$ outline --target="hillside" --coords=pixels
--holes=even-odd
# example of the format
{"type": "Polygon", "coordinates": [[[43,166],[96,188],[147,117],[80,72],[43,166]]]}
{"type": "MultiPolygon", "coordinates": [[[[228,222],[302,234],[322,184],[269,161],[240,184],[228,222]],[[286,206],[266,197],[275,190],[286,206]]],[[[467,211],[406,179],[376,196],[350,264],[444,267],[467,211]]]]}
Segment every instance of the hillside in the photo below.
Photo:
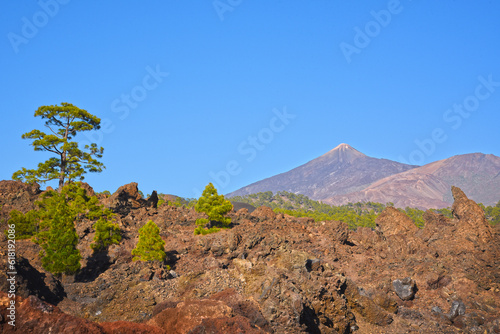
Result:
{"type": "Polygon", "coordinates": [[[500,199],[500,157],[479,153],[460,155],[438,161],[401,173],[389,176],[374,183],[362,190],[342,195],[332,196],[323,200],[327,203],[337,205],[350,202],[369,201],[386,203],[393,202],[397,207],[438,208],[449,207],[452,203],[451,186],[458,186],[469,194],[471,198],[486,205],[493,205],[500,199]]]}
{"type": "MultiPolygon", "coordinates": [[[[4,307],[0,308],[0,332],[5,333],[159,333],[390,333],[460,333],[467,332],[496,333],[500,331],[500,230],[489,225],[481,208],[458,188],[453,188],[453,219],[429,211],[424,214],[425,228],[419,229],[402,211],[387,207],[378,215],[374,229],[362,227],[353,232],[345,223],[334,221],[315,221],[308,217],[297,218],[261,207],[250,213],[245,208],[229,214],[233,222],[230,229],[203,236],[194,236],[195,221],[200,215],[190,208],[165,203],[158,207],[158,198],[153,194],[147,199],[141,198],[135,182],[119,188],[112,196],[98,195],[100,202],[117,214],[116,220],[124,236],[119,245],[113,245],[106,253],[92,254],[89,245],[95,234],[91,221],[81,219],[76,226],[82,258],[82,269],[75,275],[54,276],[42,269],[39,256],[40,246],[27,239],[16,241],[16,331],[8,323],[7,306],[9,286],[6,275],[8,260],[4,250],[0,258],[0,299],[4,307]],[[138,231],[148,220],[154,220],[160,228],[168,256],[164,262],[132,261],[131,251],[138,242],[138,231]]],[[[43,192],[37,187],[13,181],[0,181],[0,230],[5,230],[9,211],[15,209],[25,212],[34,207],[34,202],[43,192]]],[[[6,249],[6,234],[0,233],[1,250],[6,249]]]]}

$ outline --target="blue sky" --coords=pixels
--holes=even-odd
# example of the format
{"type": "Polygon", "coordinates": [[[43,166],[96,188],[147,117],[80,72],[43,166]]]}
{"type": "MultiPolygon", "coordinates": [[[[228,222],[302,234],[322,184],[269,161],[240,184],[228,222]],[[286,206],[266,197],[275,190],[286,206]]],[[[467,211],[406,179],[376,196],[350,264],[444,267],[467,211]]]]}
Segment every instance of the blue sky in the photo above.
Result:
{"type": "Polygon", "coordinates": [[[228,193],[255,181],[289,170],[317,157],[341,143],[349,144],[367,155],[420,165],[460,154],[479,152],[500,155],[500,19],[500,1],[386,1],[355,2],[327,0],[303,1],[257,0],[115,2],[64,0],[8,1],[0,14],[0,87],[3,97],[0,101],[1,139],[0,179],[8,179],[21,167],[33,168],[51,155],[33,151],[29,141],[21,139],[22,134],[36,128],[43,129],[43,121],[32,116],[39,106],[69,102],[102,118],[102,131],[75,138],[82,144],[92,140],[105,148],[102,161],[108,169],[99,174],[87,174],[86,180],[98,191],[114,191],[123,184],[137,181],[144,194],[155,190],[187,197],[196,197],[208,182],[213,182],[221,193],[228,193]]]}

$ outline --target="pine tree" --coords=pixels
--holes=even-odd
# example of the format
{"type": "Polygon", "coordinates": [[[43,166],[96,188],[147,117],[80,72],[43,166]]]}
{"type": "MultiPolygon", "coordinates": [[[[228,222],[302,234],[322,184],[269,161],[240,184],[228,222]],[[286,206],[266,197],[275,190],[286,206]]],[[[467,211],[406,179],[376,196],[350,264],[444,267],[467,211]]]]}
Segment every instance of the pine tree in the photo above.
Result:
{"type": "Polygon", "coordinates": [[[201,196],[195,206],[195,210],[198,212],[205,213],[208,218],[201,218],[196,220],[197,227],[194,232],[195,234],[206,234],[216,232],[223,228],[228,228],[231,222],[230,218],[225,216],[233,207],[230,201],[225,199],[223,195],[218,195],[217,191],[211,182],[205,188],[201,196]]]}
{"type": "Polygon", "coordinates": [[[54,211],[55,214],[52,218],[49,229],[45,234],[41,246],[43,250],[40,255],[43,268],[54,274],[58,275],[63,273],[68,274],[75,274],[80,268],[80,262],[81,256],[79,251],[76,247],[78,243],[79,239],[74,226],[73,218],[65,203],[61,203],[54,211]]]}
{"type": "Polygon", "coordinates": [[[166,254],[164,249],[165,241],[162,240],[160,236],[160,230],[158,226],[150,219],[143,227],[139,229],[139,240],[137,245],[132,251],[132,255],[134,255],[133,261],[141,260],[142,261],[162,261],[166,258],[166,254]]]}
{"type": "Polygon", "coordinates": [[[35,242],[39,244],[42,248],[40,255],[43,268],[52,273],[58,275],[63,273],[68,274],[72,274],[80,269],[80,262],[81,256],[79,251],[76,247],[79,240],[74,223],[75,215],[73,210],[68,202],[66,195],[68,188],[64,188],[62,194],[55,191],[48,191],[42,195],[42,200],[36,203],[39,207],[38,214],[39,222],[38,231],[35,235],[35,242]]]}
{"type": "Polygon", "coordinates": [[[102,158],[103,148],[93,143],[84,147],[85,151],[78,147],[78,143],[70,140],[80,132],[100,129],[100,119],[84,110],[64,101],[61,105],[41,106],[35,112],[34,116],[46,119],[45,126],[52,132],[47,134],[36,129],[22,135],[22,139],[31,139],[35,151],[46,151],[56,155],[44,162],[39,163],[37,169],[29,169],[23,168],[13,174],[12,178],[30,183],[37,182],[41,183],[56,179],[59,181],[59,191],[64,186],[65,180],[71,181],[76,179],[83,180],[85,172],[101,172],[104,166],[97,158],[102,158]]]}

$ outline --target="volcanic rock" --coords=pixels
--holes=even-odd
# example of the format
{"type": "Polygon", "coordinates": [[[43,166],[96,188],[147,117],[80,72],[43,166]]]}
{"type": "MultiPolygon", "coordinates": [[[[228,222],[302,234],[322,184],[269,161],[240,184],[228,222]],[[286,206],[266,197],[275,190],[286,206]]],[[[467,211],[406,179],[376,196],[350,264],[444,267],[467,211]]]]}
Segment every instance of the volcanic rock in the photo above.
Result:
{"type": "Polygon", "coordinates": [[[157,206],[159,199],[156,191],[153,191],[149,198],[147,199],[146,203],[148,207],[157,208],[157,206]]]}
{"type": "Polygon", "coordinates": [[[448,317],[452,320],[459,316],[464,315],[466,310],[465,304],[462,301],[458,300],[459,301],[454,301],[452,302],[450,310],[448,314],[448,317]]]}
{"type": "MultiPolygon", "coordinates": [[[[112,334],[116,333],[129,334],[166,334],[167,332],[157,327],[141,324],[122,321],[112,322],[105,322],[97,324],[81,318],[71,316],[64,313],[57,307],[42,301],[34,296],[30,296],[25,299],[20,297],[16,297],[16,315],[15,328],[6,322],[0,322],[0,331],[3,333],[31,333],[35,334],[58,333],[91,334],[112,334]]],[[[10,300],[5,293],[0,292],[0,316],[6,320],[11,320],[7,317],[7,304],[10,300]]]]}
{"type": "Polygon", "coordinates": [[[386,237],[394,235],[415,233],[418,229],[412,220],[404,213],[393,207],[388,207],[376,218],[376,224],[379,231],[386,237]]]}
{"type": "Polygon", "coordinates": [[[387,326],[393,322],[393,317],[389,314],[382,308],[375,303],[370,297],[355,285],[352,281],[348,280],[346,292],[345,292],[350,306],[355,311],[363,316],[365,320],[372,324],[380,326],[387,326]]]}
{"type": "Polygon", "coordinates": [[[415,281],[408,277],[407,278],[401,279],[397,279],[393,281],[393,286],[396,293],[400,299],[405,301],[407,300],[411,300],[414,298],[416,291],[416,286],[415,281]]]}
{"type": "Polygon", "coordinates": [[[461,189],[457,187],[452,187],[452,193],[455,200],[452,207],[452,213],[459,223],[457,233],[465,239],[478,243],[485,244],[489,243],[492,239],[492,229],[485,217],[484,211],[474,201],[467,198],[467,197],[461,189]]]}
{"type": "Polygon", "coordinates": [[[139,192],[137,183],[133,182],[126,185],[122,186],[106,200],[107,206],[115,212],[125,217],[131,210],[135,210],[140,208],[146,205],[146,201],[142,197],[139,192]]]}

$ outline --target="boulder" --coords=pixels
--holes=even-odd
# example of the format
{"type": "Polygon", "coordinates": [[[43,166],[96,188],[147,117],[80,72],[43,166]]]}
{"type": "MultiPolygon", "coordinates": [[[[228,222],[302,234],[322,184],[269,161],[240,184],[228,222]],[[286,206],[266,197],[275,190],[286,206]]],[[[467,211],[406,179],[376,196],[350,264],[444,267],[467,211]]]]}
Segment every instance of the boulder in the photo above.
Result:
{"type": "Polygon", "coordinates": [[[106,200],[108,207],[116,213],[125,216],[132,210],[138,209],[146,205],[146,201],[142,197],[139,192],[138,188],[138,184],[136,182],[132,182],[121,187],[106,200]]]}
{"type": "MultiPolygon", "coordinates": [[[[33,267],[27,259],[17,255],[15,267],[17,272],[16,279],[16,295],[27,299],[31,294],[51,304],[56,304],[62,300],[66,295],[64,289],[59,280],[49,273],[42,272],[33,267]]],[[[7,268],[7,256],[3,256],[0,260],[0,291],[9,291],[8,280],[7,282],[8,275],[6,274],[9,270],[7,268]]]]}
{"type": "Polygon", "coordinates": [[[306,262],[305,266],[308,272],[315,271],[324,271],[323,264],[322,266],[322,261],[319,259],[308,259],[306,262]]]}
{"type": "Polygon", "coordinates": [[[147,199],[146,203],[148,207],[157,208],[157,206],[159,199],[156,191],[153,191],[149,198],[147,199]]]}
{"type": "Polygon", "coordinates": [[[460,300],[456,300],[452,302],[450,310],[448,314],[448,318],[451,320],[455,319],[456,317],[464,315],[466,310],[465,304],[460,300]]]}
{"type": "Polygon", "coordinates": [[[345,291],[345,295],[348,301],[349,305],[354,311],[358,313],[368,322],[375,325],[382,326],[387,326],[393,322],[393,317],[388,313],[381,307],[374,302],[370,297],[363,289],[359,289],[351,280],[347,280],[347,287],[345,291]]]}
{"type": "Polygon", "coordinates": [[[417,289],[415,281],[408,277],[407,278],[394,280],[393,283],[394,290],[400,299],[404,301],[411,300],[413,299],[417,290],[417,289]]]}

